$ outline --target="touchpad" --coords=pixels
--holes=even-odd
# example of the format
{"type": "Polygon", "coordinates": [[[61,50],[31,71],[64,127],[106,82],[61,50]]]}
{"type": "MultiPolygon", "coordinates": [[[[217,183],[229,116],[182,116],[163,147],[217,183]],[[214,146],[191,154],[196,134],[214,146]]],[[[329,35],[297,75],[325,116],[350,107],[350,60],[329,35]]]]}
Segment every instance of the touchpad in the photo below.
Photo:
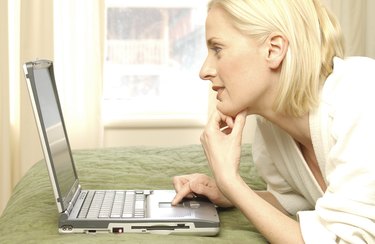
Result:
{"type": "Polygon", "coordinates": [[[200,207],[200,203],[196,201],[185,201],[185,202],[177,204],[178,205],[172,205],[172,203],[170,202],[159,202],[159,208],[182,208],[180,207],[189,208],[198,208],[200,207]]]}
{"type": "MultiPolygon", "coordinates": [[[[170,203],[172,202],[159,202],[159,208],[168,208],[175,207],[170,203]]],[[[179,203],[177,206],[180,205],[179,203]]]]}
{"type": "Polygon", "coordinates": [[[182,204],[186,207],[194,208],[198,208],[200,207],[200,203],[196,201],[188,201],[186,202],[185,202],[182,204]]]}
{"type": "Polygon", "coordinates": [[[172,205],[171,202],[159,202],[157,206],[158,206],[158,209],[152,209],[150,212],[151,216],[149,217],[156,217],[154,218],[161,217],[191,217],[192,212],[190,207],[185,207],[183,203],[178,204],[176,205],[172,205]]]}

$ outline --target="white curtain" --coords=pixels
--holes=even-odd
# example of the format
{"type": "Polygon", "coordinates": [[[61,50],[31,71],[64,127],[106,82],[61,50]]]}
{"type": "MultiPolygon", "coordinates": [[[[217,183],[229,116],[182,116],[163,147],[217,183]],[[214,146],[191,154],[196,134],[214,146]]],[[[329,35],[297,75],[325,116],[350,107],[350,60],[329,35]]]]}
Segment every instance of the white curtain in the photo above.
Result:
{"type": "Polygon", "coordinates": [[[103,132],[101,124],[101,100],[102,74],[104,31],[104,0],[65,0],[63,1],[54,1],[54,61],[55,73],[61,100],[67,128],[72,148],[93,148],[101,146],[101,139],[103,132]]]}
{"type": "MultiPolygon", "coordinates": [[[[7,199],[11,192],[12,188],[12,178],[10,147],[11,147],[10,136],[10,132],[11,128],[10,124],[10,120],[9,87],[9,66],[7,62],[9,58],[8,45],[8,17],[8,5],[6,1],[0,1],[0,71],[0,139],[1,143],[0,150],[0,199],[7,199]]],[[[0,215],[5,205],[6,201],[0,201],[0,215]]]]}
{"type": "Polygon", "coordinates": [[[62,0],[0,0],[0,110],[1,119],[0,124],[0,215],[3,210],[14,186],[33,164],[43,158],[41,149],[22,69],[23,63],[37,59],[49,59],[54,60],[55,73],[63,110],[71,145],[73,149],[100,147],[102,131],[100,115],[104,29],[104,0],[62,0]]]}
{"type": "Polygon", "coordinates": [[[52,25],[52,0],[35,0],[31,1],[9,0],[0,0],[0,23],[1,28],[0,47],[1,52],[0,59],[1,89],[1,95],[0,99],[1,109],[1,121],[0,136],[1,140],[0,173],[0,213],[3,210],[13,188],[22,176],[36,161],[41,159],[42,155],[38,141],[38,138],[24,79],[22,71],[22,64],[27,61],[38,57],[53,58],[52,25]]]}

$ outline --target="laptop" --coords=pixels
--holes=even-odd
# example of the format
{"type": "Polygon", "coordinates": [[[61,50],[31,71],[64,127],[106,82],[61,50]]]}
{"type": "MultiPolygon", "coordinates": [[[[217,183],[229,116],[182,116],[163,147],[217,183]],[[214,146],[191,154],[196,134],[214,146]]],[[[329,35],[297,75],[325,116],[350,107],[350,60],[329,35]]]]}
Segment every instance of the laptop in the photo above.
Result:
{"type": "Polygon", "coordinates": [[[72,154],[64,121],[55,80],[52,61],[46,60],[31,61],[24,64],[24,71],[44,155],[59,215],[58,228],[59,233],[143,233],[180,234],[206,236],[213,236],[219,233],[220,223],[217,210],[214,204],[204,199],[186,199],[176,206],[172,206],[171,202],[175,195],[175,190],[146,190],[142,189],[126,190],[84,190],[80,184],[72,154]]]}

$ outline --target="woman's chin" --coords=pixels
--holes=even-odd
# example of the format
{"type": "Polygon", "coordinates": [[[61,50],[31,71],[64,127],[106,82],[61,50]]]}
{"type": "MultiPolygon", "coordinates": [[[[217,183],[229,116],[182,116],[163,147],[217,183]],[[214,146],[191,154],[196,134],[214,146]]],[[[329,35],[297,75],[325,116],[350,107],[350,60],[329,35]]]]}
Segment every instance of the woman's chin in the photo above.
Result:
{"type": "Polygon", "coordinates": [[[235,118],[237,114],[239,114],[241,111],[234,110],[230,109],[226,109],[218,104],[217,106],[217,110],[224,115],[230,117],[235,118]]]}

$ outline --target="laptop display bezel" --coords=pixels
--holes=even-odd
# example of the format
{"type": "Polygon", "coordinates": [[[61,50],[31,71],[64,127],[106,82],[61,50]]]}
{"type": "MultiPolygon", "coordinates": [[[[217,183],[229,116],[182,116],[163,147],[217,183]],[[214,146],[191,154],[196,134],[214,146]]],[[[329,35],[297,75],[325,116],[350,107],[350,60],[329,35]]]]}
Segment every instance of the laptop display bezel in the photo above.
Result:
{"type": "Polygon", "coordinates": [[[60,213],[67,210],[73,198],[80,187],[76,169],[75,166],[65,125],[55,80],[52,61],[47,60],[37,60],[39,61],[29,62],[24,65],[24,69],[29,93],[39,134],[39,136],[50,179],[52,186],[57,206],[60,213]],[[36,86],[35,72],[34,71],[40,69],[47,69],[50,77],[50,80],[57,106],[63,130],[64,136],[66,140],[67,148],[75,179],[67,194],[63,195],[61,191],[53,161],[53,156],[50,148],[48,142],[46,127],[43,121],[43,116],[36,86]]]}

